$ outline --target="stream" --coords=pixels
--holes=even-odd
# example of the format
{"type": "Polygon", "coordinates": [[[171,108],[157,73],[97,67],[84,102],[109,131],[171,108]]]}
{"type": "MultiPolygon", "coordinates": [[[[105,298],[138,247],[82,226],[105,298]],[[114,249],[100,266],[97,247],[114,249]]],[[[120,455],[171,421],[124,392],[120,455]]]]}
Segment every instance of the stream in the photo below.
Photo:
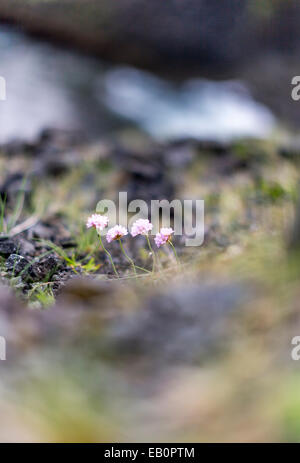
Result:
{"type": "Polygon", "coordinates": [[[16,139],[33,140],[45,127],[51,127],[81,130],[91,137],[96,137],[119,128],[135,125],[160,140],[188,137],[223,140],[245,136],[264,137],[269,135],[276,125],[276,121],[270,110],[258,102],[254,101],[244,83],[238,80],[224,81],[214,81],[200,78],[187,80],[180,83],[161,79],[155,75],[132,68],[111,66],[96,59],[40,41],[10,27],[0,25],[0,75],[6,80],[6,101],[0,101],[0,143],[16,139]]]}

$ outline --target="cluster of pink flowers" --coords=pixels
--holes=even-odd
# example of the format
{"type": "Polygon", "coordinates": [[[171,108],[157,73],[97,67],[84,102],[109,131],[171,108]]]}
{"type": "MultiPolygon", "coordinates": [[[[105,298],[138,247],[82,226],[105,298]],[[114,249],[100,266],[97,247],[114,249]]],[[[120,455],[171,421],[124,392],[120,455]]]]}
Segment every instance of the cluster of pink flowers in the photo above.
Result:
{"type": "MultiPolygon", "coordinates": [[[[133,223],[131,230],[131,234],[134,238],[139,235],[148,235],[152,231],[153,227],[152,223],[147,219],[138,219],[133,223]]],[[[86,224],[87,228],[94,227],[98,232],[103,230],[107,227],[109,222],[108,217],[98,214],[92,214],[88,219],[86,224]]],[[[116,225],[107,231],[106,237],[107,243],[120,239],[128,234],[128,230],[124,226],[120,225],[116,225]]],[[[174,232],[172,228],[161,228],[159,233],[156,234],[154,240],[158,248],[163,245],[167,243],[171,240],[171,236],[174,232]]]]}
{"type": "MultiPolygon", "coordinates": [[[[102,242],[100,231],[103,231],[108,225],[108,217],[100,214],[92,214],[88,219],[86,224],[87,228],[95,228],[99,236],[100,243],[110,260],[116,275],[119,276],[114,265],[111,255],[105,247],[102,242]]],[[[132,238],[141,235],[146,237],[150,251],[153,257],[153,270],[155,265],[155,254],[152,249],[148,235],[152,231],[153,227],[152,223],[147,219],[138,219],[132,224],[131,232],[132,238]]],[[[135,273],[136,271],[134,263],[125,251],[120,239],[127,235],[128,235],[128,229],[121,225],[116,225],[109,229],[106,234],[106,239],[108,243],[118,240],[122,251],[127,259],[131,264],[135,273]]],[[[157,233],[154,239],[156,245],[159,249],[163,245],[169,243],[172,247],[177,259],[177,257],[175,249],[171,242],[172,235],[175,231],[171,228],[161,228],[159,233],[157,233]]]]}

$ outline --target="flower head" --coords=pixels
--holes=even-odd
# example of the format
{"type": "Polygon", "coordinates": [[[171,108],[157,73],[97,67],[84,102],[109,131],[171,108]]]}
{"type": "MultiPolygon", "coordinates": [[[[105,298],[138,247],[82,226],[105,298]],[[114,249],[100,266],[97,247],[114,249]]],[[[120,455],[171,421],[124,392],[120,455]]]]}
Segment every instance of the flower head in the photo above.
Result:
{"type": "Polygon", "coordinates": [[[99,214],[92,214],[88,219],[86,224],[87,228],[91,228],[93,227],[98,231],[102,231],[108,224],[108,218],[107,216],[103,216],[99,214]]]}
{"type": "Polygon", "coordinates": [[[171,240],[171,236],[174,232],[175,231],[171,228],[161,228],[160,232],[156,234],[154,240],[158,248],[166,243],[171,240]]]}
{"type": "Polygon", "coordinates": [[[138,235],[146,235],[152,230],[153,226],[149,221],[148,219],[139,219],[135,221],[131,229],[131,234],[134,238],[135,237],[138,235]]]}
{"type": "Polygon", "coordinates": [[[117,225],[108,230],[106,237],[108,243],[110,243],[112,241],[117,240],[128,234],[128,232],[126,228],[120,225],[117,225]]]}

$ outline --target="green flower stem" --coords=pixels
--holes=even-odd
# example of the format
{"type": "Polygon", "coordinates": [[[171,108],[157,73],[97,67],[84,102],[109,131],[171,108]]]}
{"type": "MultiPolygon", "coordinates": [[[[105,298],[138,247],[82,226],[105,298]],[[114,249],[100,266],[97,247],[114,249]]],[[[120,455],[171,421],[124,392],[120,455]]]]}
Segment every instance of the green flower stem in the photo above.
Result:
{"type": "Polygon", "coordinates": [[[156,266],[156,257],[150,242],[149,236],[147,235],[145,235],[148,245],[149,249],[151,253],[153,262],[152,265],[152,273],[153,273],[156,266]]]}
{"type": "Polygon", "coordinates": [[[180,266],[180,262],[175,248],[172,242],[169,239],[168,243],[171,247],[175,256],[176,261],[178,266],[180,266]]]}
{"type": "Polygon", "coordinates": [[[100,232],[98,235],[101,246],[107,255],[110,261],[114,272],[117,277],[119,278],[119,275],[113,262],[112,256],[111,255],[107,249],[105,247],[103,243],[102,238],[100,234],[100,232]]]}
{"type": "Polygon", "coordinates": [[[121,239],[118,239],[120,246],[122,252],[126,258],[130,263],[132,266],[135,276],[137,276],[136,268],[134,263],[132,259],[129,257],[125,251],[125,250],[121,241],[121,239]]]}

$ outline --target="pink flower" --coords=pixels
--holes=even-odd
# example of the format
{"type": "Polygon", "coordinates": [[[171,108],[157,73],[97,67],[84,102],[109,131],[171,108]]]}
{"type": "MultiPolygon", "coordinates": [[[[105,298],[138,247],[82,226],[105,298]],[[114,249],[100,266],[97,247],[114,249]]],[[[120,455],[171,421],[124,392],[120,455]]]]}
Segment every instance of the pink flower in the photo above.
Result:
{"type": "Polygon", "coordinates": [[[138,235],[146,235],[152,230],[153,226],[149,221],[148,219],[139,219],[135,221],[131,229],[131,234],[134,238],[135,237],[138,235]]]}
{"type": "Polygon", "coordinates": [[[98,231],[102,231],[108,224],[108,218],[107,216],[103,216],[99,214],[92,214],[88,219],[86,224],[87,228],[91,228],[93,227],[98,231]]]}
{"type": "Polygon", "coordinates": [[[120,225],[117,225],[115,226],[109,230],[108,231],[106,237],[108,243],[110,243],[112,241],[117,240],[128,234],[128,232],[126,228],[120,225]]]}
{"type": "Polygon", "coordinates": [[[172,228],[161,228],[160,232],[156,234],[154,240],[158,248],[163,245],[170,241],[171,237],[171,236],[174,232],[172,228]]]}

